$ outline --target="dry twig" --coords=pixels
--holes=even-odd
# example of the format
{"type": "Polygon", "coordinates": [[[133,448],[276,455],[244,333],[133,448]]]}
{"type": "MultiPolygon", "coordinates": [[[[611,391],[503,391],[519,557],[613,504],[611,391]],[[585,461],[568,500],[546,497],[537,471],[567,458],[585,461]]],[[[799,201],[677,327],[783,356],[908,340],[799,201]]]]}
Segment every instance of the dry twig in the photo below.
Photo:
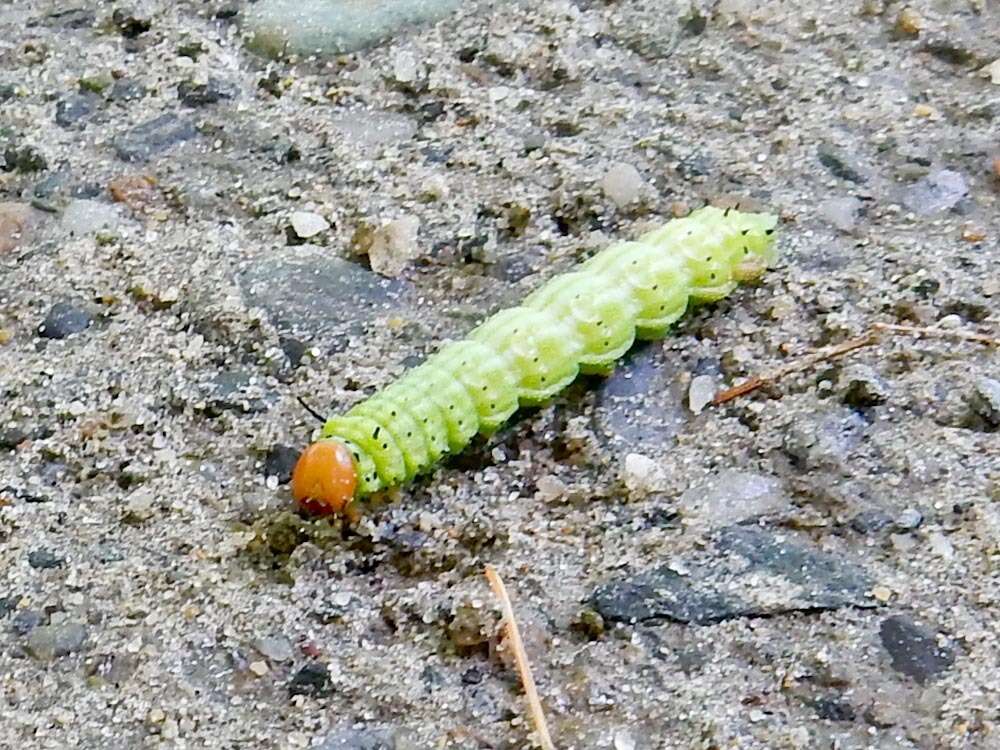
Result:
{"type": "Polygon", "coordinates": [[[542,706],[533,677],[510,600],[503,581],[492,566],[486,566],[485,574],[493,591],[500,601],[509,640],[511,644],[518,672],[528,701],[530,713],[543,750],[556,750],[549,734],[542,706]]]}
{"type": "Polygon", "coordinates": [[[864,335],[811,353],[770,373],[753,377],[731,388],[718,392],[711,402],[713,406],[721,405],[769,384],[774,383],[789,375],[808,369],[820,363],[834,359],[864,347],[877,343],[880,333],[901,334],[925,337],[956,339],[978,342],[990,346],[1000,346],[1000,339],[977,333],[962,330],[912,326],[883,323],[875,323],[864,335]]]}

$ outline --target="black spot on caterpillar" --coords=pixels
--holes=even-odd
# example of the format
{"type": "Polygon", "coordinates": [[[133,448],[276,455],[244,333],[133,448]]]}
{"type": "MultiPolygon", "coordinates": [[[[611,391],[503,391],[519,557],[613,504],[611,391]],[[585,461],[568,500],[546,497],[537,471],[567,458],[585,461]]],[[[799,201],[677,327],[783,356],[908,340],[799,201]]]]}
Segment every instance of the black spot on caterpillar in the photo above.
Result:
{"type": "Polygon", "coordinates": [[[356,499],[406,481],[434,466],[445,453],[461,451],[477,433],[489,435],[507,421],[520,406],[543,403],[571,383],[581,373],[608,374],[636,340],[661,338],[690,305],[717,300],[729,294],[739,282],[759,277],[774,260],[773,233],[777,219],[773,215],[742,213],[738,209],[705,207],[682,219],[674,220],[634,241],[614,244],[568,273],[557,276],[527,297],[519,306],[499,312],[478,326],[462,341],[450,343],[376,395],[325,423],[321,439],[340,441],[351,451],[357,476],[356,499]]]}

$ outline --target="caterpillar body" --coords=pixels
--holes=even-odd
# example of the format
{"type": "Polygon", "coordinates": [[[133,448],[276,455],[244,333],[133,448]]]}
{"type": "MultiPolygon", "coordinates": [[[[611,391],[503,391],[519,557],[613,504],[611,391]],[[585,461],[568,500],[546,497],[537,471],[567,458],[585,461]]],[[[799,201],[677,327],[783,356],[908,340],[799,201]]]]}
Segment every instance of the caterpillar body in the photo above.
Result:
{"type": "Polygon", "coordinates": [[[729,294],[739,282],[759,277],[775,259],[773,238],[776,216],[705,207],[630,242],[615,243],[569,272],[556,277],[529,295],[519,306],[500,311],[475,328],[464,340],[451,342],[377,394],[324,424],[320,440],[308,447],[296,464],[292,482],[293,494],[302,507],[317,514],[340,512],[355,500],[405,482],[433,467],[445,454],[461,451],[477,434],[491,435],[522,406],[544,403],[583,373],[608,374],[637,339],[660,339],[693,303],[713,302],[729,294]]]}

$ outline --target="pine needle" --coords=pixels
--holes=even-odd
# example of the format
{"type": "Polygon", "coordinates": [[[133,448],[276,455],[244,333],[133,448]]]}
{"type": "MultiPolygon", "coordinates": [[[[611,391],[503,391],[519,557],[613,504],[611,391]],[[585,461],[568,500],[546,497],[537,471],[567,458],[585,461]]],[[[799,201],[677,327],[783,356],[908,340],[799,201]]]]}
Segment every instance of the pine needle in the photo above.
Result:
{"type": "Polygon", "coordinates": [[[513,652],[517,669],[529,704],[529,712],[543,750],[556,750],[548,730],[543,710],[524,647],[508,593],[500,576],[492,566],[486,565],[485,575],[496,596],[500,601],[508,636],[513,652]]]}

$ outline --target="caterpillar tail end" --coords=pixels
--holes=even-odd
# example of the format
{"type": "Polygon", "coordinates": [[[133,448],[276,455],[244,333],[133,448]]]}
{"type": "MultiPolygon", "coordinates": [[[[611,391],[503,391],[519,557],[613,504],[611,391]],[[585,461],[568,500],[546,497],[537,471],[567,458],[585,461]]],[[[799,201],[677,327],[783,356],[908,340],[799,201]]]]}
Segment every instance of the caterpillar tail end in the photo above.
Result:
{"type": "Polygon", "coordinates": [[[339,440],[327,439],[312,443],[302,453],[293,470],[291,486],[294,499],[303,510],[313,515],[351,514],[352,505],[358,481],[357,472],[350,450],[339,440]]]}

